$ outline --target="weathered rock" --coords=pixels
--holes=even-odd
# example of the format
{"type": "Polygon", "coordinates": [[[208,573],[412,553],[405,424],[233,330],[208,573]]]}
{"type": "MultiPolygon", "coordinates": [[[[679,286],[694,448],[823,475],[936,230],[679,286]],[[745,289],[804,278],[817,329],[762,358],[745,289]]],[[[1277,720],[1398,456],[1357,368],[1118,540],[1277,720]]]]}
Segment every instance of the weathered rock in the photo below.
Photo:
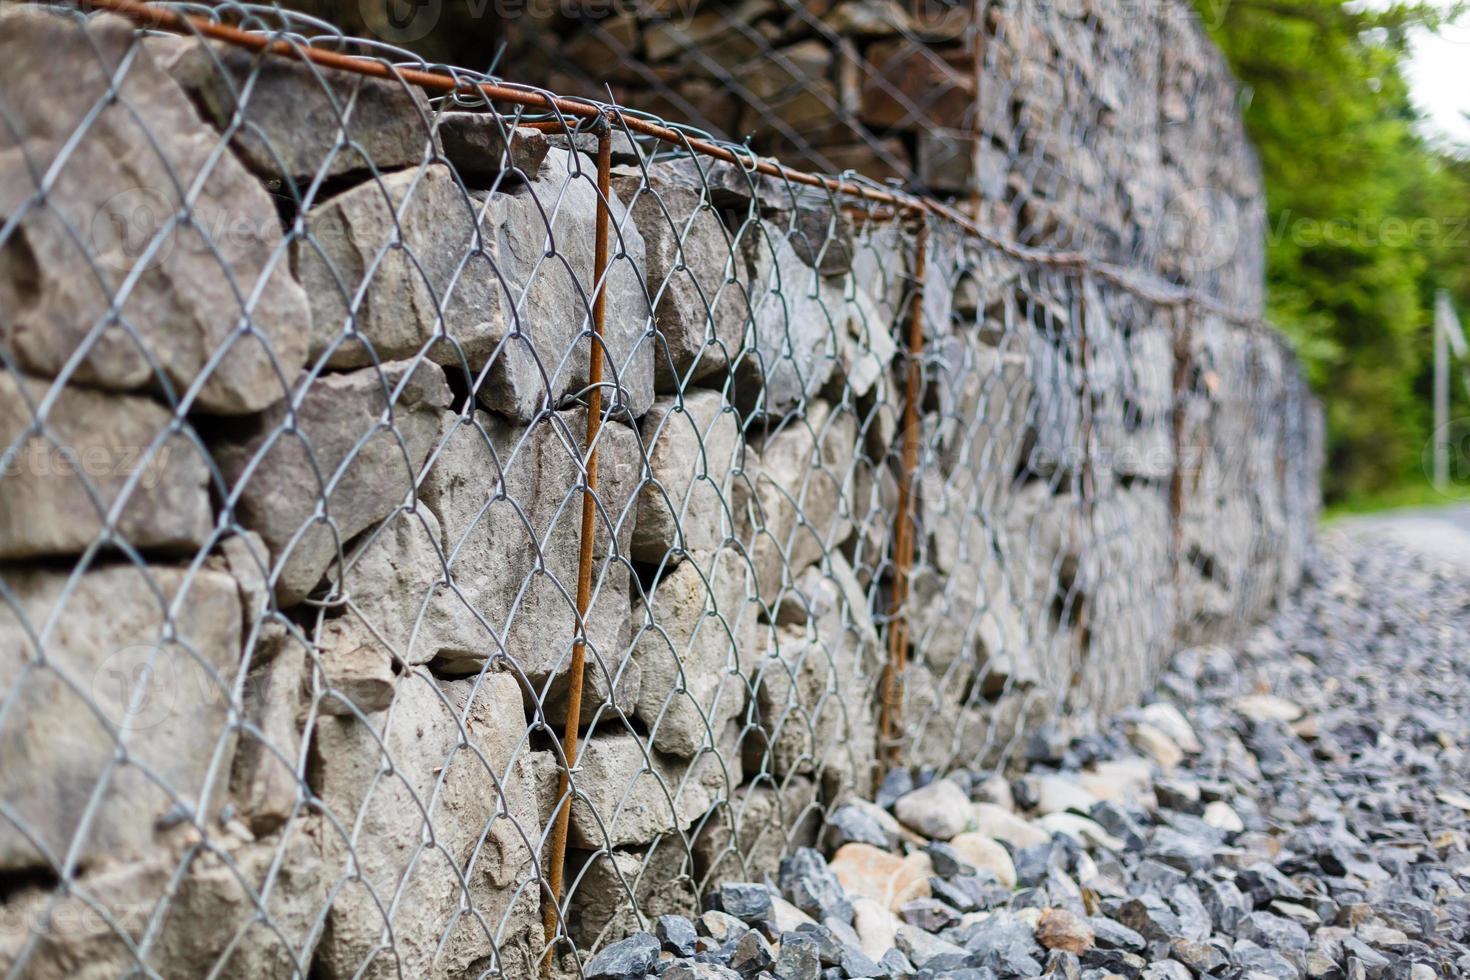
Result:
{"type": "Polygon", "coordinates": [[[718,391],[690,390],[680,396],[660,397],[639,424],[651,477],[639,490],[636,526],[630,551],[637,561],[661,563],[671,549],[712,551],[732,536],[736,511],[735,473],[745,464],[739,419],[718,391]]]}
{"type": "Polygon", "coordinates": [[[1213,975],[1229,965],[1229,958],[1224,951],[1215,945],[1204,942],[1197,942],[1182,938],[1176,938],[1170,943],[1171,956],[1199,975],[1213,975]]]}
{"type": "Polygon", "coordinates": [[[566,880],[576,882],[576,890],[569,895],[568,930],[581,949],[592,949],[640,930],[635,907],[655,923],[660,942],[666,948],[684,942],[692,956],[695,929],[686,917],[699,911],[693,875],[684,849],[668,838],[646,849],[613,851],[589,855],[574,852],[572,866],[579,869],[566,880]],[[666,919],[684,926],[664,924],[666,919]]]}
{"type": "Polygon", "coordinates": [[[899,798],[895,804],[895,815],[905,825],[931,839],[948,840],[965,831],[970,824],[970,802],[967,794],[952,781],[940,779],[929,783],[899,798]]]}
{"type": "Polygon", "coordinates": [[[1268,694],[1248,694],[1235,699],[1233,706],[1238,713],[1256,722],[1293,722],[1301,718],[1304,712],[1300,705],[1283,698],[1268,694]]]}
{"type": "Polygon", "coordinates": [[[689,829],[696,819],[706,813],[717,799],[726,798],[741,773],[727,771],[719,755],[729,756],[733,740],[721,739],[716,751],[707,752],[693,762],[649,750],[630,732],[594,735],[581,745],[574,781],[577,798],[572,802],[571,841],[581,848],[622,847],[647,844],[662,834],[689,829]]]}
{"type": "Polygon", "coordinates": [[[743,408],[778,416],[801,401],[814,397],[837,367],[839,328],[844,328],[841,293],[801,259],[789,238],[778,228],[763,223],[758,230],[748,230],[744,239],[750,271],[752,321],[747,352],[737,365],[737,392],[743,408]]]}
{"type": "Polygon", "coordinates": [[[864,956],[870,959],[879,959],[893,948],[898,931],[898,918],[885,902],[880,902],[862,895],[853,897],[853,929],[856,933],[864,956]]]}
{"type": "Polygon", "coordinates": [[[419,668],[400,677],[389,709],[366,720],[330,717],[319,720],[314,745],[318,771],[314,788],[336,819],[323,844],[341,879],[316,961],[327,977],[391,975],[401,968],[418,976],[455,976],[475,962],[494,960],[508,972],[533,972],[543,944],[534,856],[545,817],[538,809],[529,754],[522,747],[521,697],[515,679],[507,673],[488,673],[472,681],[439,681],[419,668]],[[379,944],[385,927],[396,937],[390,951],[379,944]],[[462,916],[463,902],[477,909],[477,916],[462,916]]]}
{"type": "Polygon", "coordinates": [[[1122,851],[1126,846],[1126,842],[1107,833],[1097,822],[1073,813],[1053,813],[1036,820],[1036,826],[1051,834],[1063,834],[1086,846],[1101,847],[1113,851],[1122,851]]]}
{"type": "Polygon", "coordinates": [[[1085,920],[1063,909],[1043,909],[1036,930],[1036,941],[1046,948],[1079,954],[1095,945],[1095,933],[1085,920]]]}
{"type": "Polygon", "coordinates": [[[0,767],[0,793],[12,815],[0,825],[0,868],[13,870],[57,867],[73,849],[84,866],[145,856],[174,814],[205,825],[221,810],[227,779],[211,778],[216,756],[229,760],[236,740],[229,721],[232,688],[241,653],[241,611],[235,581],[218,571],[128,565],[99,566],[75,576],[41,567],[9,567],[3,572],[8,601],[0,605],[0,675],[9,679],[8,707],[0,724],[0,756],[17,762],[0,767]]]}
{"type": "Polygon", "coordinates": [[[1039,814],[1046,815],[1072,810],[1085,815],[1099,799],[1080,787],[1074,779],[1063,775],[1045,775],[1037,777],[1028,777],[1033,797],[1036,801],[1036,809],[1039,814]]]}
{"type": "MultiPolygon", "coordinates": [[[[759,656],[765,633],[757,624],[759,610],[749,599],[753,578],[743,557],[731,549],[713,553],[692,553],[652,588],[644,623],[639,623],[632,653],[641,675],[636,713],[648,726],[655,749],[691,758],[706,744],[713,746],[726,725],[745,709],[746,684],[739,665],[759,656]]],[[[634,618],[643,619],[644,609],[635,605],[634,618]]]]}
{"type": "Polygon", "coordinates": [[[856,420],[850,411],[832,409],[826,402],[810,402],[804,417],[791,417],[780,430],[764,440],[758,448],[758,460],[748,448],[746,468],[752,484],[746,511],[741,514],[743,540],[747,541],[758,576],[761,598],[772,607],[784,582],[796,582],[807,568],[841,544],[852,532],[851,518],[842,506],[856,439],[856,420]]]}
{"type": "MultiPolygon", "coordinates": [[[[471,636],[473,647],[439,647],[439,669],[452,673],[477,672],[485,660],[504,653],[531,686],[529,710],[547,709],[562,696],[576,631],[576,588],[580,541],[581,496],[578,491],[586,413],[572,410],[556,413],[528,427],[477,410],[472,419],[446,416],[427,473],[419,487],[420,500],[437,516],[443,535],[442,547],[459,595],[497,635],[488,645],[471,636]]],[[[629,578],[626,565],[608,556],[625,552],[632,532],[633,497],[638,473],[636,437],[628,427],[609,421],[598,430],[599,476],[593,546],[593,595],[587,618],[587,669],[599,701],[615,690],[626,709],[636,702],[637,690],[623,663],[628,646],[629,578]]]]}
{"type": "Polygon", "coordinates": [[[850,923],[853,912],[839,881],[819,852],[802,846],[781,862],[779,879],[782,891],[797,908],[816,919],[835,918],[850,923]]]}
{"type": "MultiPolygon", "coordinates": [[[[960,914],[940,900],[933,898],[923,898],[905,903],[899,910],[899,916],[905,923],[919,930],[933,934],[937,934],[960,920],[960,914]]],[[[944,879],[931,879],[931,889],[934,881],[944,879]]]]}
{"type": "Polygon", "coordinates": [[[438,150],[431,137],[431,112],[424,90],[407,83],[304,64],[293,59],[254,54],[229,45],[182,38],[150,37],[147,50],[192,97],[206,119],[218,130],[230,129],[232,149],[251,170],[264,177],[287,177],[299,184],[302,192],[316,176],[331,178],[372,169],[384,172],[417,164],[438,150]]]}
{"type": "Polygon", "coordinates": [[[991,838],[1011,844],[1014,848],[1023,848],[1047,843],[1050,838],[1048,832],[1036,826],[1010,811],[994,803],[974,803],[971,810],[976,831],[991,838]]]}
{"type": "Polygon", "coordinates": [[[692,847],[703,880],[759,879],[775,875],[789,848],[815,845],[822,814],[816,788],[807,777],[789,776],[776,786],[764,781],[738,788],[703,821],[692,847]]]}
{"type": "Polygon", "coordinates": [[[1010,855],[1002,845],[981,833],[967,832],[955,836],[950,843],[963,859],[976,868],[993,873],[1004,887],[1013,889],[1017,880],[1017,872],[1010,855]]]}
{"type": "Polygon", "coordinates": [[[208,496],[209,463],[187,424],[170,433],[174,414],[151,399],[64,386],[47,408],[40,408],[52,385],[0,370],[0,446],[5,446],[5,465],[0,470],[0,493],[8,503],[0,515],[0,558],[11,559],[80,554],[109,526],[112,539],[144,551],[192,551],[204,545],[214,524],[208,496]]]}
{"type": "Polygon", "coordinates": [[[536,176],[551,146],[548,136],[536,129],[514,125],[497,113],[458,111],[443,111],[436,116],[437,134],[447,158],[457,171],[464,175],[498,174],[518,170],[527,180],[536,176]]]}
{"type": "Polygon", "coordinates": [[[939,960],[943,960],[943,965],[935,964],[936,969],[950,968],[962,964],[968,957],[967,949],[910,926],[900,926],[896,932],[896,946],[916,966],[922,968],[939,960]]]}
{"type": "Polygon", "coordinates": [[[122,976],[144,969],[159,976],[287,977],[312,960],[321,918],[330,900],[328,870],[321,858],[318,820],[298,820],[276,837],[245,843],[230,833],[216,837],[207,848],[174,844],[137,861],[103,864],[76,878],[68,895],[28,886],[7,896],[6,916],[28,926],[7,930],[0,940],[0,966],[40,980],[66,980],[83,974],[122,976]],[[49,928],[30,928],[45,921],[49,928]]]}
{"type": "Polygon", "coordinates": [[[588,962],[583,971],[588,980],[635,980],[646,976],[650,973],[659,953],[658,939],[647,933],[638,933],[631,937],[610,945],[599,953],[588,962]]]}
{"type": "Polygon", "coordinates": [[[1142,951],[1146,945],[1146,940],[1137,932],[1109,918],[1094,916],[1087,921],[1093,931],[1095,944],[1100,947],[1133,951],[1142,951]]]}
{"type": "Polygon", "coordinates": [[[1154,760],[1162,769],[1169,770],[1179,765],[1184,759],[1184,753],[1177,743],[1162,731],[1148,723],[1140,722],[1130,727],[1129,736],[1134,746],[1154,760]]]}
{"type": "Polygon", "coordinates": [[[752,929],[737,940],[733,951],[730,956],[731,967],[739,973],[749,975],[768,969],[775,964],[776,954],[771,945],[758,930],[752,929]]]}
{"type": "Polygon", "coordinates": [[[1236,934],[1240,938],[1250,940],[1268,949],[1281,950],[1305,950],[1310,944],[1310,937],[1302,926],[1286,918],[1267,912],[1254,912],[1244,917],[1237,925],[1236,934]]]}
{"type": "Polygon", "coordinates": [[[1039,975],[1041,970],[1040,960],[1044,950],[1036,943],[1034,927],[1019,915],[1003,910],[983,914],[951,933],[957,939],[962,939],[967,950],[981,958],[1000,973],[1007,972],[1028,976],[1039,975]]]}
{"type": "Polygon", "coordinates": [[[778,957],[772,969],[778,980],[807,980],[818,976],[821,967],[818,949],[820,944],[816,937],[800,933],[791,933],[783,937],[778,957]]]}
{"type": "Polygon", "coordinates": [[[283,398],[306,356],[307,299],[278,257],[282,227],[267,193],[231,154],[216,155],[217,138],[207,132],[184,92],[135,43],[134,25],[109,15],[78,21],[31,7],[10,7],[0,14],[14,53],[0,64],[0,88],[20,96],[57,64],[69,65],[66,90],[46,96],[9,99],[0,157],[0,218],[18,222],[0,249],[0,307],[7,311],[0,338],[16,365],[30,373],[53,378],[77,357],[73,383],[118,390],[164,387],[178,394],[199,383],[193,406],[208,413],[239,414],[257,411],[283,398]],[[49,172],[44,207],[31,207],[38,192],[33,176],[49,172]]]}
{"type": "Polygon", "coordinates": [[[1184,752],[1192,754],[1200,753],[1204,748],[1193,728],[1177,707],[1167,702],[1155,702],[1143,707],[1140,712],[1144,720],[1173,740],[1184,752]]]}
{"type": "Polygon", "coordinates": [[[318,376],[293,408],[282,402],[251,420],[240,438],[214,445],[214,454],[228,486],[238,498],[234,514],[244,526],[259,533],[276,559],[275,596],[281,607],[292,605],[310,593],[349,540],[389,514],[415,484],[420,467],[433,445],[451,395],[441,372],[429,363],[392,362],[348,374],[318,376]],[[324,498],[324,517],[317,519],[318,498],[324,498]],[[278,431],[292,423],[294,432],[278,431]]]}
{"type": "Polygon", "coordinates": [[[486,209],[471,197],[448,166],[432,165],[387,173],[319,203],[306,214],[307,235],[293,243],[293,265],[312,305],[311,357],[336,368],[355,368],[386,360],[408,359],[421,355],[444,365],[478,373],[498,350],[513,327],[501,276],[507,275],[497,221],[506,220],[500,208],[486,209]]]}
{"type": "MultiPolygon", "coordinates": [[[[1157,802],[1153,797],[1153,764],[1139,756],[1124,759],[1102,760],[1095,763],[1091,769],[1077,774],[1078,785],[1103,801],[1151,809],[1157,802]]],[[[1092,812],[1096,818],[1096,805],[1092,812]]]]}
{"type": "Polygon", "coordinates": [[[746,739],[747,767],[753,770],[764,767],[779,775],[812,772],[839,783],[866,780],[876,757],[874,713],[871,706],[853,698],[850,692],[864,689],[876,672],[877,633],[868,611],[866,598],[840,553],[828,558],[829,572],[811,569],[801,582],[808,607],[817,618],[805,627],[781,626],[774,631],[773,645],[753,674],[754,708],[764,739],[746,739]]]}
{"type": "Polygon", "coordinates": [[[357,634],[341,618],[324,624],[318,639],[323,696],[320,703],[323,713],[346,717],[374,714],[386,710],[393,702],[397,679],[391,653],[370,637],[357,634]]]}
{"type": "Polygon", "coordinates": [[[654,304],[654,321],[658,331],[654,356],[655,381],[659,391],[683,390],[688,384],[726,369],[740,357],[753,298],[746,260],[713,205],[709,193],[668,176],[663,165],[614,175],[611,185],[626,205],[645,244],[646,258],[643,268],[648,293],[654,304]]]}
{"type": "Polygon", "coordinates": [[[863,800],[855,800],[842,805],[828,815],[826,822],[826,833],[827,847],[834,851],[845,843],[856,842],[868,844],[882,848],[892,846],[901,834],[902,829],[892,815],[876,805],[863,800]]]}
{"type": "Polygon", "coordinates": [[[1300,975],[1295,965],[1283,955],[1275,950],[1263,947],[1250,940],[1243,939],[1236,942],[1232,949],[1231,958],[1234,965],[1239,968],[1282,980],[1292,980],[1300,975]]]}
{"type": "Polygon", "coordinates": [[[1202,817],[1206,823],[1228,834],[1240,833],[1245,830],[1245,826],[1240,816],[1229,804],[1216,799],[1205,806],[1202,817]]]}
{"type": "Polygon", "coordinates": [[[273,564],[269,550],[260,536],[250,530],[226,536],[219,544],[219,556],[210,562],[210,566],[227,572],[235,578],[240,594],[247,633],[252,624],[261,624],[273,607],[271,590],[268,578],[273,564]]]}
{"type": "MultiPolygon", "coordinates": [[[[516,317],[488,377],[476,393],[484,407],[524,420],[531,419],[546,398],[554,404],[589,384],[590,329],[596,213],[600,205],[592,163],[583,156],[554,149],[549,152],[536,179],[512,192],[493,195],[490,207],[504,209],[496,224],[502,236],[496,266],[511,283],[516,317]],[[557,259],[545,258],[554,243],[557,259]]],[[[614,191],[608,199],[612,229],[611,259],[605,280],[606,309],[603,340],[599,347],[608,402],[621,402],[633,417],[641,417],[653,403],[655,342],[649,334],[649,302],[641,274],[646,262],[643,239],[614,191]]]]}
{"type": "MultiPolygon", "coordinates": [[[[895,912],[907,901],[930,895],[926,870],[919,861],[902,859],[866,844],[850,843],[840,847],[828,865],[850,895],[868,898],[895,912]]],[[[856,927],[860,935],[865,931],[859,923],[856,927]]],[[[864,951],[872,956],[872,950],[865,944],[864,951]]]]}
{"type": "Polygon", "coordinates": [[[452,570],[446,573],[449,558],[440,524],[432,509],[421,505],[413,510],[398,510],[358,541],[346,558],[344,570],[331,574],[337,589],[352,596],[351,606],[339,621],[341,632],[364,644],[378,645],[408,665],[426,664],[436,660],[473,661],[495,646],[492,632],[481,625],[460,591],[459,575],[452,570]]]}
{"type": "Polygon", "coordinates": [[[684,916],[671,914],[658,915],[655,922],[655,934],[659,940],[663,950],[679,956],[692,956],[695,951],[695,942],[698,935],[692,921],[684,916]]]}
{"type": "Polygon", "coordinates": [[[241,706],[248,725],[242,729],[237,745],[231,776],[231,797],[241,817],[258,837],[270,833],[291,817],[305,797],[305,781],[300,769],[301,735],[296,718],[304,702],[302,695],[307,676],[308,648],[302,639],[291,634],[278,624],[269,624],[266,635],[257,643],[255,660],[247,677],[241,706]]]}

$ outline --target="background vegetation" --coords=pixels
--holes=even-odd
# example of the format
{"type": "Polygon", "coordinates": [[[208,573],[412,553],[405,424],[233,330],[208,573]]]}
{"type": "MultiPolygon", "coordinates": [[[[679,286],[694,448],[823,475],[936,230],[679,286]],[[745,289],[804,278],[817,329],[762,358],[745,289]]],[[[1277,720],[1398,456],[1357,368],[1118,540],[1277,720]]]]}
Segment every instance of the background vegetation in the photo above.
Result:
{"type": "Polygon", "coordinates": [[[1196,0],[1202,18],[1242,83],[1242,109],[1259,151],[1268,193],[1268,305],[1270,317],[1292,336],[1327,407],[1330,445],[1323,487],[1329,502],[1353,508],[1413,498],[1427,484],[1421,458],[1430,434],[1431,335],[1434,294],[1439,287],[1450,289],[1464,320],[1470,311],[1470,158],[1465,147],[1448,146],[1423,135],[1404,76],[1411,27],[1439,28],[1463,11],[1402,2],[1369,10],[1360,0],[1196,0]]]}

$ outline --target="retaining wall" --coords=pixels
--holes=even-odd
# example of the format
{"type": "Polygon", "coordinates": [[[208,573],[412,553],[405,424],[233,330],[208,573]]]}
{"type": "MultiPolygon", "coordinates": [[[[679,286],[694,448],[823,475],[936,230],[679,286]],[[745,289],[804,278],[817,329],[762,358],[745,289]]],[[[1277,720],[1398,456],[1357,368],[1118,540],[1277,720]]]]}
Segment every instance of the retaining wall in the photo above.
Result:
{"type": "Polygon", "coordinates": [[[162,976],[529,976],[547,943],[542,911],[575,644],[585,635],[587,672],[571,798],[565,930],[584,951],[661,912],[689,909],[710,882],[759,877],[849,793],[867,791],[884,755],[915,765],[997,765],[1043,722],[1075,726],[1137,698],[1175,643],[1214,638],[1265,613],[1297,584],[1315,516],[1321,421],[1292,356],[1273,332],[1181,293],[1002,247],[934,217],[919,228],[865,205],[619,134],[613,142],[604,333],[591,337],[599,196],[589,134],[530,128],[522,111],[458,107],[412,87],[190,39],[142,35],[120,18],[0,6],[0,445],[4,446],[0,595],[0,964],[29,976],[110,975],[142,962],[162,976]],[[592,357],[604,367],[585,634],[576,616],[592,357]],[[879,738],[881,672],[901,654],[895,734],[879,738]]]}

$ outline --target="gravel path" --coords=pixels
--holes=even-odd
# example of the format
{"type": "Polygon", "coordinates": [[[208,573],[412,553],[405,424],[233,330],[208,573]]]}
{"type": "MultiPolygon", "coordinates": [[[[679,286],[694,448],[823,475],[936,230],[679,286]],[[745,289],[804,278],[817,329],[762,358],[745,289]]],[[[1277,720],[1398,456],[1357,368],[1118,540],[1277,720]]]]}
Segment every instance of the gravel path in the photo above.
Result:
{"type": "Polygon", "coordinates": [[[731,884],[713,895],[697,923],[673,916],[598,955],[587,975],[610,980],[656,973],[673,980],[951,977],[966,980],[1042,975],[1069,978],[1420,978],[1470,976],[1470,569],[1386,546],[1372,535],[1327,535],[1302,599],[1233,649],[1201,648],[1178,654],[1153,703],[1123,715],[1102,735],[1066,742],[1039,734],[1031,743],[1023,775],[890,773],[876,803],[852,802],[834,813],[820,851],[802,850],[786,861],[776,882],[731,884]]]}

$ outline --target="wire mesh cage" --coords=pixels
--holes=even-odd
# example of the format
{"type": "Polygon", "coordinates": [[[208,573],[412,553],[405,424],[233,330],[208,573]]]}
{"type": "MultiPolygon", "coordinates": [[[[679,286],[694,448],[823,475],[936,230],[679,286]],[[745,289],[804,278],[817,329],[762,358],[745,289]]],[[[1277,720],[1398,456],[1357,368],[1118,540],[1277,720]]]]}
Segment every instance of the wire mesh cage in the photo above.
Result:
{"type": "MultiPolygon", "coordinates": [[[[105,10],[0,5],[0,430],[5,482],[0,523],[0,962],[12,976],[575,976],[588,953],[730,880],[758,880],[890,765],[1002,767],[1037,724],[1077,723],[1137,696],[1175,641],[1214,637],[1259,615],[1296,582],[1315,511],[1316,414],[1291,355],[1269,329],[1205,293],[1166,282],[1124,245],[1082,258],[1088,235],[998,237],[948,205],[855,175],[821,177],[758,157],[718,128],[440,66],[276,7],[106,3],[105,10]]],[[[980,113],[1008,20],[996,5],[978,19],[956,6],[884,42],[954,69],[958,96],[936,87],[889,126],[923,138],[951,98],[980,113]],[[979,67],[929,45],[968,42],[978,23],[986,31],[979,67]]],[[[819,9],[763,3],[721,39],[718,65],[736,62],[748,41],[797,57],[768,27],[819,9]]],[[[849,126],[844,92],[809,118],[775,115],[802,136],[813,118],[849,126]]],[[[925,145],[893,173],[938,189],[925,145]]],[[[689,77],[737,93],[738,72],[689,77]]],[[[849,143],[894,140],[865,121],[849,143]]],[[[666,35],[638,24],[640,51],[666,35]]],[[[841,156],[796,158],[838,172],[841,156]]]]}

